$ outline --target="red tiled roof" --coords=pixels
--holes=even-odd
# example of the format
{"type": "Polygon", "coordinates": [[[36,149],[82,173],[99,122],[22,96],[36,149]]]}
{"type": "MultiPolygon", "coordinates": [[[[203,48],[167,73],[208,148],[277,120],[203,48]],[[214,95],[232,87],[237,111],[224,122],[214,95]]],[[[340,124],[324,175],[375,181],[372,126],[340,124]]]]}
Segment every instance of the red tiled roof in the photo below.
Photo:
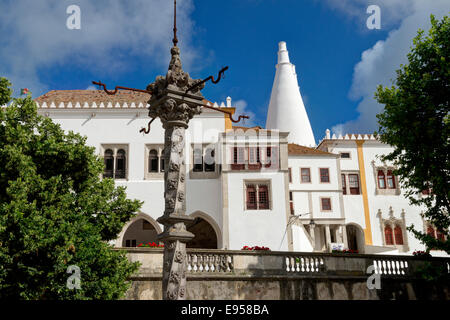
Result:
{"type": "Polygon", "coordinates": [[[334,154],[316,149],[298,145],[296,144],[288,144],[288,154],[291,155],[336,155],[334,154]]]}
{"type": "Polygon", "coordinates": [[[78,101],[81,104],[87,103],[90,104],[94,103],[98,104],[102,103],[106,104],[110,102],[114,105],[118,103],[121,105],[125,103],[129,104],[134,102],[136,104],[142,103],[145,106],[150,98],[150,95],[145,93],[130,91],[119,91],[114,95],[108,95],[102,90],[52,90],[43,95],[42,95],[35,99],[37,103],[41,104],[45,102],[48,104],[54,103],[58,106],[61,102],[65,104],[71,103],[75,105],[78,101]]]}

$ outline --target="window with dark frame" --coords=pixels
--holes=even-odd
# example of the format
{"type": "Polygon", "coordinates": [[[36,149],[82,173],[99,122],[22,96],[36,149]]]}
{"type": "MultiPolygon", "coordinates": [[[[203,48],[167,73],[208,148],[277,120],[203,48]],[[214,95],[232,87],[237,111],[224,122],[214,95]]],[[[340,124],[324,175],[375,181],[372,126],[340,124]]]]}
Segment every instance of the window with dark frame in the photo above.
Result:
{"type": "Polygon", "coordinates": [[[347,194],[346,179],[346,178],[345,174],[341,174],[342,184],[342,188],[344,196],[345,195],[347,194]]]}
{"type": "Polygon", "coordinates": [[[246,186],[246,210],[266,210],[270,209],[270,201],[269,188],[267,183],[247,183],[246,186]]]}
{"type": "Polygon", "coordinates": [[[384,229],[385,235],[385,241],[386,245],[394,245],[393,239],[393,235],[392,228],[389,226],[385,226],[385,231],[384,229]]]}
{"type": "Polygon", "coordinates": [[[387,173],[387,187],[390,189],[395,189],[396,187],[395,182],[395,178],[391,170],[388,170],[387,173]]]}
{"type": "Polygon", "coordinates": [[[310,168],[301,168],[301,182],[304,183],[310,183],[311,181],[310,168]]]}
{"type": "Polygon", "coordinates": [[[278,148],[276,147],[267,147],[266,150],[266,157],[265,166],[266,168],[277,169],[279,168],[278,152],[278,148]]]}
{"type": "Polygon", "coordinates": [[[104,154],[104,161],[105,167],[103,177],[106,178],[113,178],[114,176],[114,154],[112,150],[111,149],[107,149],[104,154]]]}
{"type": "Polygon", "coordinates": [[[324,211],[331,211],[331,198],[321,198],[321,210],[324,211]]]}
{"type": "Polygon", "coordinates": [[[213,148],[206,148],[205,153],[205,172],[214,172],[215,170],[215,149],[213,148]]]}
{"type": "Polygon", "coordinates": [[[248,169],[251,170],[257,170],[261,169],[260,152],[260,148],[258,147],[249,147],[248,150],[249,154],[249,158],[248,169]]]}
{"type": "Polygon", "coordinates": [[[289,192],[289,196],[290,210],[291,215],[294,215],[295,214],[294,211],[293,194],[292,192],[289,192]]]}
{"type": "Polygon", "coordinates": [[[403,234],[402,229],[399,225],[395,226],[394,231],[395,244],[398,245],[403,245],[403,234]]]}
{"type": "Polygon", "coordinates": [[[359,181],[359,177],[358,174],[350,174],[348,175],[349,183],[349,187],[351,196],[352,195],[359,195],[360,193],[359,181]]]}
{"type": "Polygon", "coordinates": [[[256,210],[257,208],[257,198],[256,187],[254,184],[250,184],[246,186],[247,198],[247,210],[256,210]]]}
{"type": "Polygon", "coordinates": [[[259,209],[269,209],[269,201],[268,186],[266,185],[259,185],[258,188],[258,201],[259,209]]]}
{"type": "Polygon", "coordinates": [[[231,165],[232,170],[244,170],[245,168],[245,151],[244,147],[233,147],[232,149],[232,153],[233,161],[231,165]]]}
{"type": "Polygon", "coordinates": [[[340,158],[345,159],[350,159],[350,153],[346,153],[348,152],[344,153],[340,153],[340,158]]]}
{"type": "Polygon", "coordinates": [[[292,169],[290,168],[288,168],[289,179],[289,183],[292,183],[292,169]]]}
{"type": "Polygon", "coordinates": [[[195,147],[193,151],[193,171],[196,172],[203,172],[203,152],[201,147],[195,147]]]}
{"type": "Polygon", "coordinates": [[[116,162],[115,178],[118,179],[125,179],[126,177],[126,154],[125,150],[121,149],[117,151],[116,162]]]}
{"type": "Polygon", "coordinates": [[[385,175],[383,171],[384,170],[378,170],[377,176],[378,178],[378,188],[381,189],[386,189],[386,186],[385,175]]]}
{"type": "Polygon", "coordinates": [[[327,168],[320,168],[320,179],[321,183],[329,183],[330,181],[329,173],[329,169],[327,168]]]}
{"type": "Polygon", "coordinates": [[[157,150],[152,149],[149,153],[149,165],[148,169],[149,173],[157,173],[158,171],[158,154],[157,150]]]}

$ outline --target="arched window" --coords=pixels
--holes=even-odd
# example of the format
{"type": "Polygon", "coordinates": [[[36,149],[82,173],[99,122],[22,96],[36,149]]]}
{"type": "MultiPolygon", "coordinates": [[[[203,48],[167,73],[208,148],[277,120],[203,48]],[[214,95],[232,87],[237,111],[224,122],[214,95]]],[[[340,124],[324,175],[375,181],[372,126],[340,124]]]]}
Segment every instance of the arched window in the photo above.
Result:
{"type": "Polygon", "coordinates": [[[389,226],[385,226],[385,231],[384,229],[385,235],[385,239],[386,245],[393,245],[393,235],[392,228],[389,226]]]}
{"type": "Polygon", "coordinates": [[[158,154],[157,150],[152,149],[149,153],[149,167],[148,171],[151,173],[157,173],[158,171],[158,154]]]}
{"type": "Polygon", "coordinates": [[[432,226],[428,226],[427,230],[427,234],[432,237],[435,238],[436,238],[435,233],[435,231],[433,227],[432,226]]]}
{"type": "Polygon", "coordinates": [[[383,171],[381,170],[379,170],[378,173],[378,185],[379,189],[384,189],[386,188],[385,175],[383,171]]]}
{"type": "Polygon", "coordinates": [[[402,229],[401,227],[397,225],[394,230],[395,242],[396,245],[403,245],[403,238],[402,229]]]}
{"type": "Polygon", "coordinates": [[[389,189],[395,189],[396,185],[395,187],[395,178],[391,170],[390,170],[388,171],[387,172],[387,185],[389,189]]]}
{"type": "Polygon", "coordinates": [[[115,178],[120,179],[124,179],[126,176],[126,152],[122,149],[121,149],[117,151],[116,162],[115,178]]]}
{"type": "Polygon", "coordinates": [[[114,157],[113,152],[111,149],[107,149],[104,154],[104,161],[105,167],[103,177],[108,178],[113,178],[114,164],[114,157]]]}

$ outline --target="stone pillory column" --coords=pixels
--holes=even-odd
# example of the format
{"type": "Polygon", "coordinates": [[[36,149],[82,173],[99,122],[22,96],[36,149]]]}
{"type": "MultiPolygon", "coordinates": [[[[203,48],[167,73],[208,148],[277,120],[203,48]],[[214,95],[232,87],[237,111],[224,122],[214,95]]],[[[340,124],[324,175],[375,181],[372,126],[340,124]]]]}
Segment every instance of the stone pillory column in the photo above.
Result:
{"type": "Polygon", "coordinates": [[[235,121],[232,117],[232,113],[203,104],[204,99],[201,91],[204,87],[206,82],[211,80],[214,84],[218,83],[228,67],[224,67],[220,71],[217,79],[211,76],[203,80],[190,78],[189,74],[183,71],[180,56],[180,50],[177,46],[176,7],[176,0],[174,0],[174,30],[173,46],[171,50],[171,59],[166,77],[158,76],[154,82],[148,85],[146,90],[117,86],[114,91],[107,90],[106,85],[100,82],[91,82],[100,87],[109,95],[115,95],[119,90],[128,90],[146,93],[151,95],[149,102],[149,115],[152,119],[149,123],[147,129],[143,128],[139,131],[149,134],[151,124],[156,118],[160,119],[165,130],[165,146],[164,150],[165,164],[165,210],[163,215],[156,220],[164,226],[164,231],[158,235],[158,239],[165,243],[163,269],[163,278],[162,287],[164,300],[184,300],[186,296],[186,243],[195,236],[186,230],[186,223],[195,220],[185,215],[186,189],[185,185],[186,173],[184,148],[186,143],[185,138],[185,131],[188,127],[188,123],[195,115],[200,114],[203,107],[227,114],[232,122],[236,123],[243,119],[248,119],[248,116],[242,115],[235,121]]]}
{"type": "Polygon", "coordinates": [[[185,156],[184,152],[185,146],[185,132],[189,122],[196,114],[200,114],[203,97],[200,91],[205,85],[200,84],[201,80],[193,80],[182,69],[180,57],[180,50],[175,43],[171,50],[172,57],[166,77],[158,76],[155,82],[148,86],[147,90],[152,92],[152,96],[149,102],[149,116],[154,119],[159,117],[165,130],[165,146],[164,150],[165,164],[165,212],[157,221],[164,225],[164,230],[157,238],[165,243],[163,269],[163,298],[170,300],[182,300],[186,298],[186,243],[195,236],[186,230],[186,224],[194,219],[185,215],[185,205],[186,193],[185,189],[186,177],[185,156]],[[199,85],[189,93],[185,92],[194,85],[199,85]]]}

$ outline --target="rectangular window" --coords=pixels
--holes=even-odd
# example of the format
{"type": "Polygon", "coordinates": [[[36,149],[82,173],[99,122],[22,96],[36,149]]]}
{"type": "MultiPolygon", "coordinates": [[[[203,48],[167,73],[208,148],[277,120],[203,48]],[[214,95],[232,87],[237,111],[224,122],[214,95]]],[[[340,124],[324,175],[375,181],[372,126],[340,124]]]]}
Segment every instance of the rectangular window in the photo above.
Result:
{"type": "Polygon", "coordinates": [[[289,183],[292,183],[292,169],[290,168],[288,168],[289,174],[289,183]]]}
{"type": "Polygon", "coordinates": [[[360,194],[359,179],[358,174],[349,174],[348,176],[349,180],[350,194],[354,195],[358,195],[360,194]]]}
{"type": "Polygon", "coordinates": [[[247,193],[247,210],[256,210],[257,208],[257,203],[256,186],[252,184],[251,185],[247,185],[246,189],[247,193]]]}
{"type": "Polygon", "coordinates": [[[233,147],[232,150],[232,165],[231,163],[232,170],[244,170],[245,168],[245,151],[244,147],[233,147]]]}
{"type": "Polygon", "coordinates": [[[249,160],[248,169],[251,170],[257,170],[261,169],[260,152],[260,148],[258,147],[250,147],[248,148],[249,160]]]}
{"type": "Polygon", "coordinates": [[[301,182],[304,183],[310,183],[311,181],[310,168],[301,168],[301,182]]]}
{"type": "Polygon", "coordinates": [[[331,211],[331,198],[321,198],[321,211],[331,211]]]}
{"type": "Polygon", "coordinates": [[[266,168],[277,169],[279,168],[278,161],[279,163],[278,156],[278,148],[276,147],[267,147],[266,152],[266,157],[265,166],[266,168]]]}
{"type": "Polygon", "coordinates": [[[329,183],[330,181],[329,173],[329,169],[327,168],[320,168],[320,179],[321,183],[329,183]]]}
{"type": "Polygon", "coordinates": [[[290,210],[291,215],[294,215],[295,214],[294,209],[293,196],[292,192],[289,192],[289,196],[290,210]]]}
{"type": "Polygon", "coordinates": [[[269,209],[269,198],[268,189],[267,185],[259,185],[258,188],[258,195],[259,209],[269,209]]]}
{"type": "Polygon", "coordinates": [[[246,210],[266,210],[270,209],[270,204],[269,185],[266,183],[250,183],[246,185],[246,210]]]}
{"type": "Polygon", "coordinates": [[[340,153],[340,158],[345,159],[350,159],[350,153],[346,152],[342,153],[340,153]]]}
{"type": "Polygon", "coordinates": [[[202,172],[203,170],[203,152],[201,147],[195,147],[193,151],[193,171],[196,172],[202,172]]]}
{"type": "Polygon", "coordinates": [[[207,148],[206,150],[205,148],[205,157],[204,155],[205,161],[205,172],[215,172],[215,149],[211,148],[207,148]]]}
{"type": "Polygon", "coordinates": [[[342,186],[343,194],[346,195],[347,193],[346,182],[346,178],[345,174],[343,174],[341,175],[342,181],[342,186]]]}

